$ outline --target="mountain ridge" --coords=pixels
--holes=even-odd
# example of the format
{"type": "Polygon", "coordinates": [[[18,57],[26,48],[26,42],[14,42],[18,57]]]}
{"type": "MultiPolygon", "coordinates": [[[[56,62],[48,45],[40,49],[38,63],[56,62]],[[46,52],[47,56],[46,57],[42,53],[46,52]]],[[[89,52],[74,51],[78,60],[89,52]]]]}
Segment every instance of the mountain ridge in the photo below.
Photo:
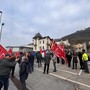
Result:
{"type": "Polygon", "coordinates": [[[89,27],[84,30],[76,31],[76,32],[65,36],[59,39],[55,39],[55,41],[66,40],[67,38],[71,45],[72,44],[76,44],[85,42],[89,42],[90,40],[90,27],[89,27]]]}

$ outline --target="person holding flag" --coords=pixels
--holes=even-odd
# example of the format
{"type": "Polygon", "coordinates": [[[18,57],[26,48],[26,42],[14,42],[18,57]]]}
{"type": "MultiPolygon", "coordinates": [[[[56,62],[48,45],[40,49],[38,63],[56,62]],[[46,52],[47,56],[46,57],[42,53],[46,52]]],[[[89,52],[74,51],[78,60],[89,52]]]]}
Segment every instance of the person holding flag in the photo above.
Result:
{"type": "Polygon", "coordinates": [[[66,56],[64,48],[64,44],[63,43],[59,46],[52,38],[50,47],[52,51],[57,57],[62,58],[65,62],[66,64],[66,56]]]}
{"type": "MultiPolygon", "coordinates": [[[[8,90],[9,82],[9,77],[11,69],[12,68],[14,67],[16,63],[15,62],[11,62],[10,59],[10,54],[6,54],[5,57],[6,58],[1,59],[0,62],[0,80],[2,83],[3,86],[4,84],[4,90],[8,90]]],[[[0,84],[0,90],[1,90],[2,86],[0,84]]]]}

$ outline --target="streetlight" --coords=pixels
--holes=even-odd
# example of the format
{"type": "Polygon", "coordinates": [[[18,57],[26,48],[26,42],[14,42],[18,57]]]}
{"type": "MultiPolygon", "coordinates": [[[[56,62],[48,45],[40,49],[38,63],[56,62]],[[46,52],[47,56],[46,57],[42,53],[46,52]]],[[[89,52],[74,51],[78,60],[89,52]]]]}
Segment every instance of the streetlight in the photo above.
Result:
{"type": "Polygon", "coordinates": [[[4,23],[2,23],[1,26],[0,37],[0,43],[1,41],[2,29],[4,25],[4,23]]]}
{"type": "Polygon", "coordinates": [[[3,11],[0,11],[0,15],[1,13],[0,18],[0,22],[1,24],[2,12],[3,11]]]}

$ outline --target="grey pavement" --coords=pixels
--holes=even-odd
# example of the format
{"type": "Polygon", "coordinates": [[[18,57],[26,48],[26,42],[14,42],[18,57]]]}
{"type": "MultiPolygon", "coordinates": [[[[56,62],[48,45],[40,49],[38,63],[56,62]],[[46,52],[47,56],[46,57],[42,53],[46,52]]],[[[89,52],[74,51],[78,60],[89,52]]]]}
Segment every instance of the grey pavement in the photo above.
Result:
{"type": "Polygon", "coordinates": [[[9,83],[9,90],[17,90],[17,88],[11,80],[10,78],[9,83]]]}
{"type": "MultiPolygon", "coordinates": [[[[43,64],[42,67],[38,68],[36,62],[35,65],[35,69],[33,73],[31,75],[30,73],[26,82],[27,84],[27,88],[30,90],[90,90],[90,74],[87,74],[80,70],[79,68],[79,64],[78,62],[78,66],[77,70],[70,68],[67,67],[67,64],[63,65],[61,64],[57,64],[57,72],[53,72],[53,65],[51,60],[50,68],[50,72],[49,74],[45,74],[41,73],[43,72],[43,64]]],[[[17,63],[15,71],[15,75],[19,81],[19,67],[17,63]]],[[[15,86],[11,80],[10,81],[9,90],[17,90],[16,86],[15,86]]],[[[89,71],[90,69],[90,64],[89,66],[89,71]]]]}
{"type": "MultiPolygon", "coordinates": [[[[78,63],[78,68],[77,70],[70,68],[67,67],[67,64],[63,65],[61,64],[57,64],[57,72],[53,72],[53,65],[51,61],[50,68],[50,72],[49,74],[45,74],[41,73],[43,72],[43,67],[38,68],[36,62],[35,65],[35,69],[33,73],[29,75],[29,76],[26,82],[27,84],[27,88],[30,90],[90,90],[90,74],[87,74],[80,70],[79,68],[79,64],[78,63]]],[[[15,76],[19,79],[19,75],[18,73],[19,69],[18,64],[17,64],[15,72],[15,76]]],[[[90,71],[90,67],[89,65],[89,69],[90,71]]]]}

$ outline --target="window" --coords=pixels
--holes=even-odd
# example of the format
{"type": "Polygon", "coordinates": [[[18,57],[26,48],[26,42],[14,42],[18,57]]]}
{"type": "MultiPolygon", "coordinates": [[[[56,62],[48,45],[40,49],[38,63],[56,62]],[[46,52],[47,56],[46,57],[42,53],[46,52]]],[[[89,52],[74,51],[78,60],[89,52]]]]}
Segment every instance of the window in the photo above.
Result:
{"type": "Polygon", "coordinates": [[[44,47],[43,45],[43,49],[44,51],[44,47]]]}
{"type": "Polygon", "coordinates": [[[41,45],[40,48],[41,50],[41,45]]]}
{"type": "Polygon", "coordinates": [[[44,41],[43,39],[43,43],[44,45],[44,41]]]}
{"type": "Polygon", "coordinates": [[[41,40],[40,43],[41,45],[41,40]]]}

